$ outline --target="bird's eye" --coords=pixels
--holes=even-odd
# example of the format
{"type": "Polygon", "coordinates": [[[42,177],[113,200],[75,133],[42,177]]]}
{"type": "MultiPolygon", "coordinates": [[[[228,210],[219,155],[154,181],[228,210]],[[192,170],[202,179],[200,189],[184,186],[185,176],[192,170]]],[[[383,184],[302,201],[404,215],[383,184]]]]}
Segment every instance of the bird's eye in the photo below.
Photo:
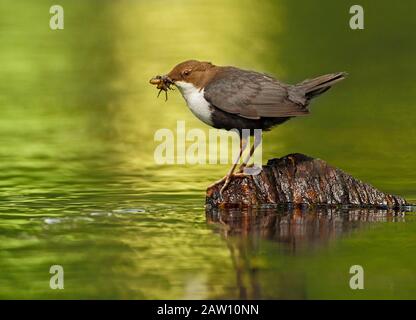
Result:
{"type": "Polygon", "coordinates": [[[191,72],[191,70],[187,69],[189,70],[184,70],[183,72],[183,76],[188,76],[191,72]]]}

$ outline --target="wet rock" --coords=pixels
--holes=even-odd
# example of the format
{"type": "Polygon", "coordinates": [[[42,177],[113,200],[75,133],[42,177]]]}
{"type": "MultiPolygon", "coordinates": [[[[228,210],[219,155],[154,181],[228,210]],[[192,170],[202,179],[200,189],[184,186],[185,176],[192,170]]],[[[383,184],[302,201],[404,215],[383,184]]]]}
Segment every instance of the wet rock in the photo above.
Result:
{"type": "Polygon", "coordinates": [[[208,188],[206,192],[206,205],[209,207],[242,206],[283,205],[290,206],[341,206],[387,208],[399,208],[407,205],[406,200],[398,196],[383,193],[372,186],[357,179],[337,168],[331,166],[321,159],[315,159],[302,154],[291,154],[281,158],[269,160],[259,175],[253,176],[237,176],[233,178],[221,197],[219,192],[223,183],[217,184],[208,188]]]}

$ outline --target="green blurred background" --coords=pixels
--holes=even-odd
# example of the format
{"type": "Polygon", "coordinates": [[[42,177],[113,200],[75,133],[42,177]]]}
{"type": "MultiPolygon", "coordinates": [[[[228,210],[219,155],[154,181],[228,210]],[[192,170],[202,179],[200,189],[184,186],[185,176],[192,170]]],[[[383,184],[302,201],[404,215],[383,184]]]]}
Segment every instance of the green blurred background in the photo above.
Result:
{"type": "MultiPolygon", "coordinates": [[[[184,165],[156,166],[153,159],[154,133],[161,128],[176,129],[176,120],[185,120],[188,128],[209,129],[191,114],[177,91],[170,92],[169,102],[156,98],[157,91],[147,83],[152,76],[168,72],[176,63],[192,58],[267,72],[286,82],[293,83],[328,72],[347,71],[350,77],[313,103],[311,116],[292,120],[264,136],[263,159],[299,152],[321,158],[384,191],[416,200],[416,150],[415,105],[416,43],[414,39],[416,3],[412,1],[359,1],[365,11],[365,30],[350,30],[349,25],[351,1],[273,1],[235,0],[227,1],[155,0],[151,1],[1,0],[0,8],[0,298],[247,298],[416,298],[415,218],[411,213],[400,219],[369,219],[359,222],[339,214],[325,218],[333,233],[323,236],[312,249],[302,237],[306,249],[288,250],[288,243],[267,238],[259,232],[229,236],[217,225],[206,224],[204,205],[205,187],[228,170],[224,165],[184,165]],[[366,290],[358,291],[349,290],[349,266],[362,264],[366,271],[366,290]],[[61,264],[65,271],[65,289],[57,291],[49,289],[49,266],[61,264]],[[53,31],[49,27],[49,7],[56,3],[65,9],[65,29],[53,31]],[[234,253],[238,251],[244,264],[235,263],[234,253]],[[247,285],[241,284],[241,277],[248,277],[247,285]]],[[[292,231],[290,245],[299,240],[308,230],[292,231]]]]}

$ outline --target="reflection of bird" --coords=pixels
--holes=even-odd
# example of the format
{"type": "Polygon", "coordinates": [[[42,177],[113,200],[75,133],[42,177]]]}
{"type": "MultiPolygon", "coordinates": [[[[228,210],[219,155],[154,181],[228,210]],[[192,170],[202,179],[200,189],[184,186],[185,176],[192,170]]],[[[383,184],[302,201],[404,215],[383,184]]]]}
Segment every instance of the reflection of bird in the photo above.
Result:
{"type": "MultiPolygon", "coordinates": [[[[334,84],[344,79],[347,74],[342,72],[324,75],[310,80],[306,80],[296,85],[287,85],[266,74],[250,71],[228,66],[224,67],[214,65],[209,62],[202,62],[194,60],[190,60],[178,64],[168,75],[155,77],[151,80],[151,84],[158,84],[158,88],[166,91],[170,84],[176,84],[194,115],[207,124],[216,128],[229,130],[236,129],[241,133],[243,129],[256,129],[269,130],[274,126],[282,123],[296,116],[309,114],[308,105],[311,99],[326,91],[334,84]]],[[[238,158],[222,181],[226,180],[220,192],[226,188],[232,176],[244,150],[247,143],[240,138],[240,153],[238,158]]],[[[239,172],[243,170],[257,145],[255,140],[248,157],[242,162],[239,172]]]]}

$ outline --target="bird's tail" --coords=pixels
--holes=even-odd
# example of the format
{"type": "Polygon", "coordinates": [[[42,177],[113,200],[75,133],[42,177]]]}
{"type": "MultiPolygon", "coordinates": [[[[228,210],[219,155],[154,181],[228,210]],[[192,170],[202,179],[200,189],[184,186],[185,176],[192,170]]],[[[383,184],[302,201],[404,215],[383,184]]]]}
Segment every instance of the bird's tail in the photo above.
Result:
{"type": "Polygon", "coordinates": [[[331,88],[331,86],[338,82],[342,80],[347,76],[347,72],[337,72],[339,73],[326,74],[313,79],[308,79],[296,85],[295,87],[302,90],[307,100],[309,100],[321,94],[331,88]]]}

